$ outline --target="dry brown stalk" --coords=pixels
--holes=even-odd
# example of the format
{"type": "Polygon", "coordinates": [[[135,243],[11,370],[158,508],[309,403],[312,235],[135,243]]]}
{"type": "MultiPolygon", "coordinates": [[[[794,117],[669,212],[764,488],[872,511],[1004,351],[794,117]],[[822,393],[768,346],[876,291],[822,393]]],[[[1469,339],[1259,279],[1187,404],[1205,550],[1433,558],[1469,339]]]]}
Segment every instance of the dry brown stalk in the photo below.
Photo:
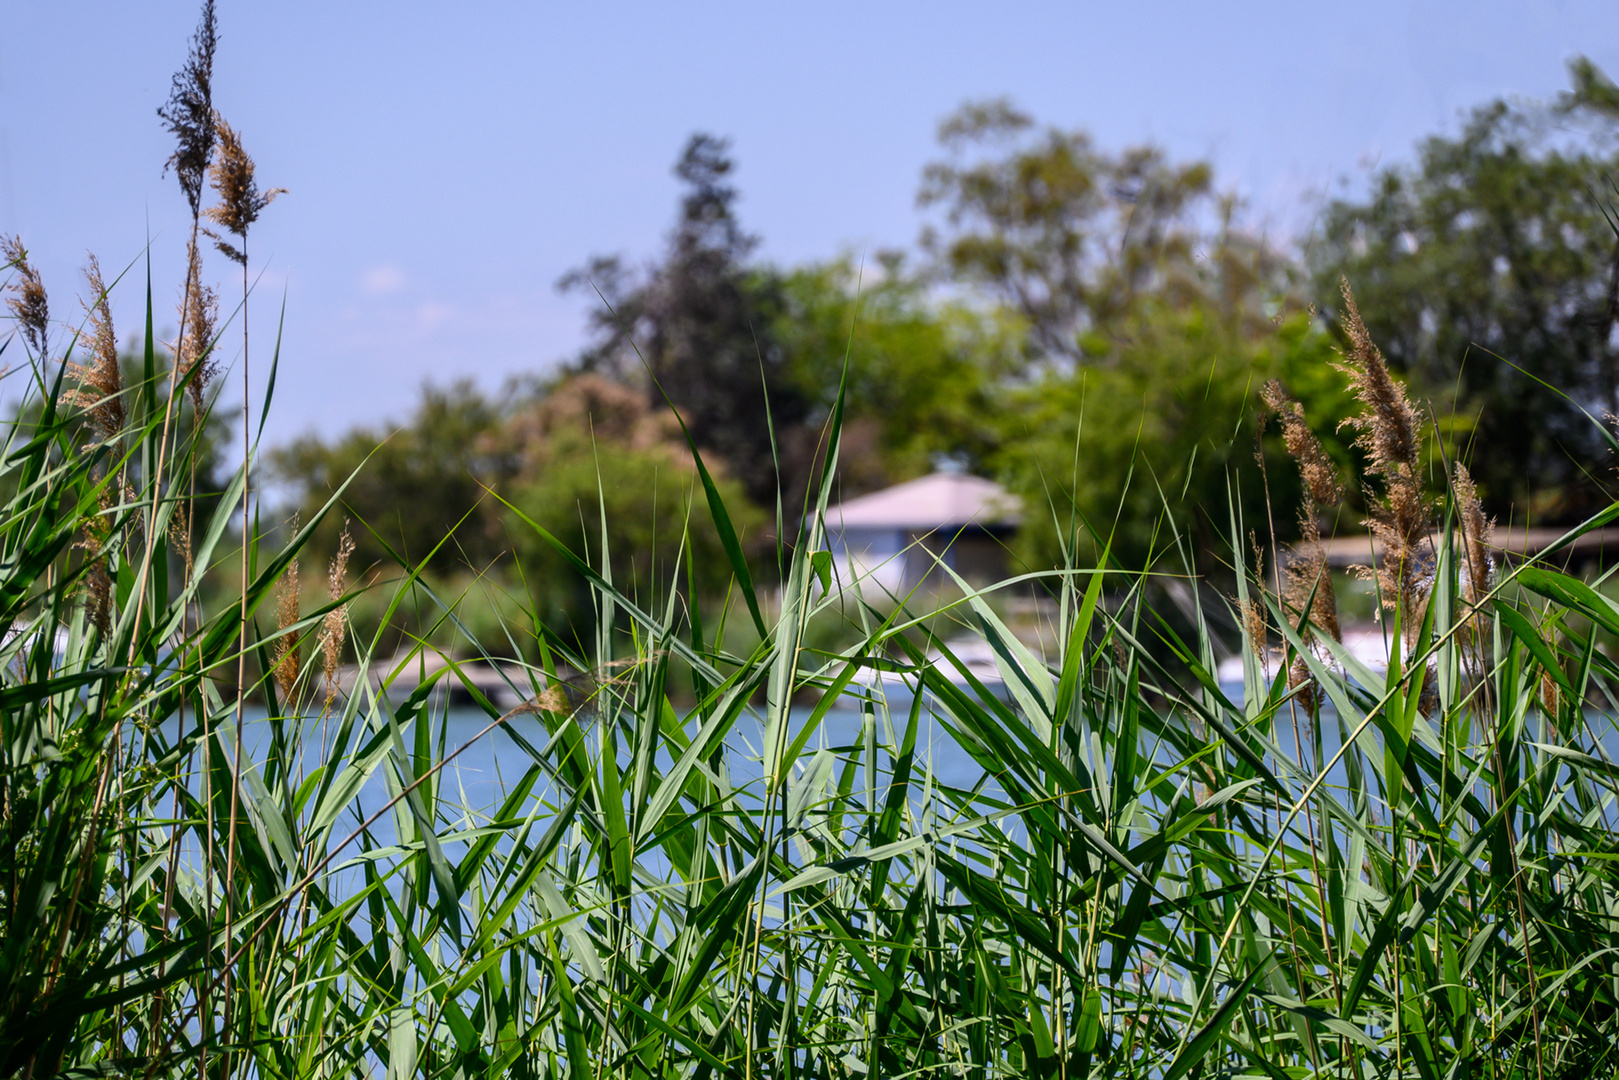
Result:
{"type": "MultiPolygon", "coordinates": [[[[203,188],[216,139],[211,91],[212,70],[217,39],[217,23],[214,0],[206,0],[184,64],[172,77],[170,99],[157,113],[176,140],[176,148],[164,167],[174,169],[192,217],[188,249],[187,295],[182,297],[180,334],[176,346],[176,369],[171,378],[159,443],[155,474],[161,478],[168,456],[182,349],[187,338],[187,319],[191,306],[188,292],[197,285],[196,246],[203,188]]],[[[211,866],[214,859],[214,816],[210,769],[203,769],[203,799],[207,808],[206,861],[211,866]]],[[[135,588],[137,622],[146,597],[145,585],[155,544],[144,548],[135,588]]],[[[207,877],[204,889],[204,915],[212,925],[214,905],[212,876],[207,877]]],[[[188,505],[185,546],[188,581],[195,568],[192,564],[190,514],[188,505]]],[[[198,1074],[208,1074],[208,1040],[198,1041],[198,1074]]],[[[199,1016],[204,1030],[213,1028],[209,1002],[199,1002],[199,1016]]],[[[149,519],[155,522],[162,484],[153,483],[149,519]]],[[[243,667],[238,663],[238,747],[241,739],[240,696],[243,667]]],[[[232,873],[227,873],[227,936],[230,928],[229,902],[232,873]]],[[[233,785],[231,850],[234,855],[235,790],[233,785]]],[[[233,776],[238,775],[239,749],[233,762],[233,776]]],[[[230,1027],[230,1013],[227,1005],[223,1024],[230,1027]]],[[[185,703],[182,698],[179,711],[183,723],[185,703]]],[[[194,332],[190,336],[202,342],[207,338],[194,332]]],[[[245,594],[246,570],[244,557],[243,586],[245,594]]],[[[246,640],[244,616],[242,642],[246,640]]],[[[191,487],[194,492],[194,466],[191,487]]]]}
{"type": "MultiPolygon", "coordinates": [[[[299,673],[300,655],[296,635],[285,632],[299,620],[299,598],[300,584],[298,560],[294,559],[290,561],[277,586],[277,630],[282,633],[275,640],[273,653],[275,678],[284,705],[291,701],[299,673]]],[[[298,531],[298,521],[295,515],[291,530],[294,534],[298,531]]]]}
{"type": "Polygon", "coordinates": [[[1382,548],[1377,573],[1385,607],[1400,612],[1407,644],[1414,642],[1431,586],[1436,562],[1429,538],[1430,504],[1422,492],[1420,416],[1391,372],[1363,322],[1346,279],[1340,283],[1346,306],[1342,324],[1351,347],[1337,367],[1348,375],[1351,387],[1363,405],[1363,412],[1342,423],[1361,432],[1355,443],[1368,453],[1367,473],[1381,479],[1381,495],[1368,500],[1374,505],[1366,524],[1382,548]]]}
{"type": "Polygon", "coordinates": [[[85,409],[99,439],[105,442],[116,438],[123,428],[125,420],[122,378],[115,335],[105,286],[97,259],[91,254],[84,272],[91,299],[83,302],[89,319],[88,342],[92,360],[87,364],[69,364],[70,371],[79,386],[63,395],[64,400],[85,409]]]}
{"type": "MultiPolygon", "coordinates": [[[[209,170],[211,181],[220,199],[219,203],[205,211],[205,216],[244,242],[249,229],[264,208],[287,189],[274,188],[261,192],[256,183],[254,161],[244,150],[239,134],[216,112],[214,119],[219,141],[219,150],[209,170]]],[[[240,265],[246,265],[245,245],[240,248],[211,233],[220,251],[240,265]]]]}
{"type": "MultiPolygon", "coordinates": [[[[347,621],[347,604],[334,608],[325,616],[321,640],[324,661],[325,709],[329,710],[334,703],[338,690],[337,675],[346,638],[347,621]]],[[[355,546],[346,519],[337,551],[329,566],[328,581],[328,597],[334,603],[341,600],[347,589],[347,564],[355,546]]]]}
{"type": "Polygon", "coordinates": [[[185,383],[197,422],[201,422],[207,384],[218,369],[210,354],[218,311],[218,297],[215,290],[202,284],[200,252],[194,238],[188,244],[187,283],[182,295],[180,310],[181,335],[175,346],[176,362],[174,377],[185,383]]]}
{"type": "Polygon", "coordinates": [[[17,276],[10,288],[15,295],[7,299],[7,304],[23,331],[25,339],[38,357],[43,357],[47,341],[49,318],[47,296],[40,276],[29,261],[27,250],[21,245],[20,237],[0,238],[0,255],[17,276]]]}
{"type": "MultiPolygon", "coordinates": [[[[248,302],[249,292],[247,241],[248,229],[265,206],[279,193],[279,189],[260,194],[255,182],[253,161],[244,151],[237,133],[226,125],[216,112],[212,114],[213,125],[222,145],[208,172],[222,202],[208,211],[209,217],[239,239],[239,247],[211,233],[220,250],[240,266],[242,275],[242,340],[241,369],[244,417],[250,413],[251,393],[249,355],[248,302]]],[[[245,720],[246,648],[237,653],[236,738],[231,769],[232,782],[227,833],[226,880],[234,880],[238,813],[240,808],[241,746],[245,720]]],[[[245,643],[248,635],[247,589],[249,578],[252,484],[244,481],[241,497],[243,540],[241,547],[242,639],[245,643]]],[[[253,454],[251,425],[243,423],[243,474],[250,482],[253,454]]],[[[227,940],[234,932],[234,894],[226,893],[224,929],[227,940]]],[[[230,1026],[227,1012],[225,1027],[230,1026]]]]}

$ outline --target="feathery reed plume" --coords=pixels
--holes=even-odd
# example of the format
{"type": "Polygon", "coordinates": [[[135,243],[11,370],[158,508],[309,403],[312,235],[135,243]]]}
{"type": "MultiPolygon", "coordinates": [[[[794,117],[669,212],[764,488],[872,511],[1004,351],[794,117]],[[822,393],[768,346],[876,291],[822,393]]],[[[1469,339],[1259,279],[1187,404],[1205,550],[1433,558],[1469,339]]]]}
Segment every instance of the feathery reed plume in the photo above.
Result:
{"type": "MultiPolygon", "coordinates": [[[[208,218],[244,241],[250,228],[264,208],[287,189],[275,187],[261,193],[256,182],[254,161],[244,150],[239,134],[217,113],[214,120],[219,140],[219,152],[210,169],[210,178],[221,201],[204,212],[208,218]]],[[[245,242],[241,249],[210,232],[219,250],[241,266],[246,264],[245,242]]]]}
{"type": "Polygon", "coordinates": [[[1494,521],[1485,517],[1475,484],[1464,464],[1457,462],[1454,467],[1453,478],[1454,491],[1463,535],[1465,559],[1463,568],[1465,589],[1464,594],[1470,604],[1476,604],[1488,590],[1494,575],[1494,563],[1489,551],[1494,535],[1494,521]]]}
{"type": "Polygon", "coordinates": [[[559,685],[554,684],[548,686],[536,697],[530,700],[536,711],[545,711],[563,713],[569,712],[571,707],[566,691],[559,685]]]}
{"type": "Polygon", "coordinates": [[[176,362],[174,377],[186,383],[187,392],[191,399],[197,422],[201,422],[207,384],[218,369],[210,354],[218,311],[218,297],[215,290],[200,283],[201,263],[199,250],[194,237],[188,244],[187,284],[182,294],[180,309],[181,335],[175,346],[176,362]]]}
{"type": "MultiPolygon", "coordinates": [[[[300,657],[296,636],[284,632],[299,620],[299,598],[300,584],[298,559],[290,561],[277,585],[277,629],[282,634],[275,639],[273,654],[275,679],[284,705],[292,699],[300,667],[300,657]]],[[[298,530],[298,517],[292,519],[291,532],[296,534],[298,530]]]]}
{"type": "Polygon", "coordinates": [[[1539,681],[1537,699],[1542,709],[1550,716],[1555,716],[1560,711],[1563,695],[1556,681],[1549,672],[1543,672],[1539,681]]]}
{"type": "Polygon", "coordinates": [[[86,611],[91,622],[104,636],[110,631],[113,582],[107,566],[108,558],[105,550],[111,538],[111,527],[108,516],[111,506],[110,490],[104,487],[98,497],[102,513],[86,517],[83,524],[80,540],[74,545],[84,550],[87,568],[82,580],[82,588],[86,598],[86,611]]]}
{"type": "MultiPolygon", "coordinates": [[[[1245,641],[1254,655],[1264,661],[1267,650],[1267,627],[1263,605],[1248,599],[1234,598],[1237,605],[1245,641]]],[[[1255,583],[1263,592],[1264,552],[1256,531],[1250,531],[1250,543],[1254,557],[1255,583]]]]}
{"type": "Polygon", "coordinates": [[[7,299],[7,304],[23,331],[25,339],[38,357],[43,357],[47,339],[49,318],[47,296],[40,276],[29,261],[27,250],[22,246],[20,237],[0,238],[0,252],[8,266],[16,271],[17,279],[10,287],[16,295],[7,299]]]}
{"type": "Polygon", "coordinates": [[[212,68],[217,38],[217,22],[213,0],[205,0],[198,26],[191,40],[187,60],[171,79],[171,92],[168,102],[157,111],[165,126],[176,139],[176,149],[165,164],[165,173],[171,169],[175,172],[195,220],[200,212],[202,189],[216,140],[215,119],[211,95],[212,68]]]}
{"type": "Polygon", "coordinates": [[[82,301],[89,319],[89,342],[92,361],[87,364],[70,364],[70,370],[79,386],[63,396],[66,400],[85,409],[100,440],[104,442],[116,438],[123,429],[125,420],[122,379],[116,341],[106,289],[96,257],[91,253],[84,274],[92,300],[82,301]]]}
{"type": "MultiPolygon", "coordinates": [[[[325,709],[329,710],[334,703],[338,690],[337,674],[346,637],[347,604],[332,608],[325,616],[321,640],[324,664],[325,709]]],[[[337,551],[329,566],[328,581],[328,597],[334,603],[341,600],[347,588],[347,564],[355,546],[346,519],[337,551]]]]}
{"type": "Polygon", "coordinates": [[[1297,463],[1309,498],[1319,510],[1337,506],[1343,494],[1336,467],[1306,422],[1302,403],[1291,397],[1279,381],[1272,379],[1262,388],[1261,395],[1266,405],[1279,415],[1286,450],[1297,463]]]}
{"type": "Polygon", "coordinates": [[[188,582],[194,580],[195,568],[190,507],[188,502],[186,514],[175,514],[169,526],[169,533],[181,557],[185,572],[184,580],[188,582]]]}
{"type": "Polygon", "coordinates": [[[1238,599],[1240,617],[1243,625],[1243,633],[1249,647],[1253,654],[1263,660],[1265,656],[1266,642],[1266,627],[1263,611],[1260,605],[1248,599],[1238,599]]]}
{"type": "MultiPolygon", "coordinates": [[[[1489,549],[1493,541],[1494,521],[1485,517],[1475,484],[1464,464],[1456,462],[1453,469],[1453,492],[1462,536],[1461,579],[1461,632],[1476,644],[1484,640],[1487,632],[1487,620],[1481,609],[1481,602],[1493,583],[1495,567],[1489,549]]],[[[1479,662],[1482,669],[1482,657],[1478,657],[1479,662]]]]}
{"type": "MultiPolygon", "coordinates": [[[[1291,397],[1278,380],[1270,380],[1262,389],[1262,400],[1280,418],[1286,450],[1297,463],[1305,485],[1304,501],[1300,512],[1301,542],[1285,573],[1283,601],[1300,614],[1300,635],[1307,645],[1313,642],[1314,630],[1319,629],[1338,641],[1342,640],[1336,597],[1318,521],[1320,511],[1336,506],[1344,495],[1335,467],[1306,422],[1302,403],[1291,397]]],[[[1289,686],[1300,686],[1311,682],[1308,666],[1302,657],[1296,659],[1289,672],[1289,686]]]]}
{"type": "Polygon", "coordinates": [[[1436,561],[1429,540],[1429,505],[1423,494],[1419,460],[1421,448],[1420,417],[1393,376],[1364,324],[1346,278],[1340,283],[1346,306],[1342,324],[1351,348],[1336,366],[1348,375],[1351,387],[1363,405],[1362,414],[1343,420],[1343,425],[1360,431],[1356,444],[1368,453],[1368,474],[1380,477],[1382,490],[1366,523],[1382,548],[1377,572],[1385,607],[1401,611],[1407,644],[1414,641],[1431,585],[1436,561]]]}

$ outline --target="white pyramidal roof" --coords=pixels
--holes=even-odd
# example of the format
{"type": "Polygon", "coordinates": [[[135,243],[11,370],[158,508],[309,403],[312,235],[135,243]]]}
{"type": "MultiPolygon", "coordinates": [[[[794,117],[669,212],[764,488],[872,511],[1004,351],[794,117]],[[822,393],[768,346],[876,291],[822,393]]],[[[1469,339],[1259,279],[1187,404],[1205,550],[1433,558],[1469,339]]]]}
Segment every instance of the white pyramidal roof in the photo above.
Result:
{"type": "Polygon", "coordinates": [[[937,472],[914,480],[828,507],[825,517],[827,528],[879,528],[921,530],[956,528],[968,525],[1016,525],[1022,502],[994,481],[963,474],[937,472]]]}

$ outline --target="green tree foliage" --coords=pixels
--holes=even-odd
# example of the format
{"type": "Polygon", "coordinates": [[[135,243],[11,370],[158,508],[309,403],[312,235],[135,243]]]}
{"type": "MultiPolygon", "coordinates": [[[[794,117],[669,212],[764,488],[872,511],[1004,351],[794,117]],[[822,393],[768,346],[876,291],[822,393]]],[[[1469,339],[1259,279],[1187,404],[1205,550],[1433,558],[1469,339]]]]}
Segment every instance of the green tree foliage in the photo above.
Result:
{"type": "MultiPolygon", "coordinates": [[[[1107,360],[1074,374],[1052,373],[1009,394],[1004,448],[995,461],[997,469],[1036,511],[1025,515],[1015,550],[1029,569],[1062,565],[1064,546],[1073,543],[1080,562],[1095,558],[1104,543],[1127,565],[1141,566],[1174,543],[1176,530],[1190,532],[1205,555],[1213,554],[1229,534],[1230,483],[1246,506],[1262,501],[1264,478],[1255,466],[1259,389],[1268,378],[1278,378],[1312,404],[1312,416],[1342,416],[1349,402],[1332,367],[1332,338],[1305,311],[1290,315],[1270,334],[1252,338],[1236,332],[1205,306],[1142,312],[1131,336],[1107,360]]],[[[1277,529],[1286,537],[1294,536],[1299,487],[1277,444],[1264,443],[1277,529]]],[[[1348,454],[1327,428],[1324,440],[1341,459],[1348,454]]],[[[1248,523],[1263,534],[1269,522],[1248,523]]]]}
{"type": "MultiPolygon", "coordinates": [[[[440,583],[494,570],[498,581],[523,581],[544,618],[560,631],[590,615],[588,587],[551,545],[539,542],[524,515],[594,562],[601,557],[602,509],[605,502],[613,580],[644,597],[677,583],[667,577],[684,538],[686,507],[696,475],[686,440],[666,403],[653,408],[641,391],[601,375],[586,373],[540,387],[511,386],[499,405],[464,380],[445,388],[425,386],[416,412],[392,431],[357,427],[332,442],[311,434],[271,453],[272,474],[293,492],[292,507],[307,521],[346,480],[340,513],[323,518],[310,541],[310,553],[324,560],[335,550],[347,516],[355,545],[354,569],[420,564],[440,583]]],[[[706,598],[726,588],[725,558],[701,494],[691,513],[688,550],[696,555],[698,592],[706,598]]],[[[751,553],[759,554],[766,539],[760,516],[718,459],[711,465],[751,553]]]]}
{"type": "Polygon", "coordinates": [[[580,357],[577,367],[643,386],[650,406],[662,406],[665,393],[687,421],[700,448],[720,454],[755,503],[773,504],[778,486],[770,422],[781,431],[800,422],[805,403],[781,377],[784,358],[769,333],[781,303],[775,276],[753,272],[746,265],[757,241],[743,231],[735,213],[736,190],[728,180],[735,166],[726,140],[700,133],[691,136],[674,170],[686,188],[664,258],[641,275],[630,273],[617,257],[598,257],[563,279],[560,286],[598,291],[605,302],[590,317],[597,339],[580,357]]]}
{"type": "Polygon", "coordinates": [[[1589,417],[1619,411],[1619,346],[1613,334],[1619,303],[1619,252],[1608,205],[1619,160],[1613,147],[1619,90],[1588,61],[1572,64],[1574,88],[1553,106],[1496,101],[1474,110],[1457,137],[1433,136],[1420,146],[1416,164],[1383,170],[1365,200],[1336,200],[1326,212],[1313,261],[1321,297],[1335,301],[1340,276],[1351,282],[1369,327],[1393,366],[1409,376],[1440,413],[1455,412],[1475,426],[1468,454],[1490,511],[1503,516],[1532,513],[1570,520],[1605,501],[1593,466],[1603,455],[1601,437],[1589,417]]]}
{"type": "MultiPolygon", "coordinates": [[[[639,271],[616,258],[596,258],[562,284],[593,291],[592,343],[573,364],[638,399],[642,424],[674,405],[708,460],[757,507],[794,512],[813,478],[819,439],[847,361],[848,391],[840,492],[844,497],[910,478],[947,458],[1009,482],[1034,506],[1020,546],[1031,566],[1054,565],[1075,519],[1113,535],[1115,554],[1144,560],[1170,513],[1177,527],[1225,534],[1199,507],[1224,506],[1228,484],[1265,482],[1251,467],[1261,382],[1282,377],[1347,469],[1352,454],[1331,429],[1346,407],[1326,336],[1305,306],[1305,268],[1241,226],[1235,200],[1220,193],[1207,163],[1174,161],[1150,145],[1108,152],[1082,132],[1042,127],[1003,100],[966,106],[941,125],[941,158],[925,169],[920,200],[933,216],[922,245],[931,260],[917,273],[898,254],[781,268],[760,264],[736,214],[735,164],[723,139],[693,135],[674,170],[685,188],[666,250],[639,271]]],[[[1441,401],[1441,429],[1466,434],[1482,409],[1474,446],[1461,446],[1501,515],[1530,488],[1569,512],[1590,507],[1594,431],[1585,415],[1619,409],[1619,361],[1612,343],[1619,260],[1599,197],[1619,92],[1590,64],[1575,64],[1574,89],[1550,107],[1491,106],[1476,113],[1461,138],[1429,140],[1416,167],[1385,172],[1370,202],[1333,204],[1310,268],[1323,285],[1346,273],[1360,292],[1373,334],[1422,399],[1441,401]],[[1575,392],[1571,405],[1530,375],[1575,392]]],[[[366,430],[329,445],[306,439],[275,458],[309,509],[374,450],[374,458],[346,499],[352,513],[413,558],[465,517],[456,540],[432,559],[434,570],[493,562],[508,545],[483,483],[516,493],[544,525],[592,546],[598,530],[580,517],[602,477],[611,529],[633,529],[662,565],[670,537],[646,509],[686,458],[677,438],[657,450],[590,427],[597,408],[620,409],[595,382],[593,406],[555,405],[582,426],[573,439],[537,421],[554,386],[511,405],[491,405],[465,388],[429,394],[418,416],[390,439],[366,430]]],[[[1292,470],[1270,469],[1276,529],[1284,541],[1296,530],[1292,470]]],[[[652,564],[617,566],[626,579],[653,581],[652,564]]],[[[362,538],[362,560],[382,555],[362,538]]]]}
{"type": "MultiPolygon", "coordinates": [[[[459,381],[444,389],[426,385],[416,412],[406,423],[389,428],[356,427],[331,443],[311,433],[269,454],[272,476],[293,489],[293,502],[306,521],[352,474],[354,478],[342,497],[344,513],[354,519],[355,568],[394,563],[387,550],[439,572],[467,566],[482,569],[507,550],[498,526],[499,510],[488,502],[484,486],[510,476],[510,463],[495,452],[491,438],[500,415],[469,381],[459,381]]],[[[323,520],[313,544],[316,551],[334,552],[344,519],[334,515],[323,520]]]]}

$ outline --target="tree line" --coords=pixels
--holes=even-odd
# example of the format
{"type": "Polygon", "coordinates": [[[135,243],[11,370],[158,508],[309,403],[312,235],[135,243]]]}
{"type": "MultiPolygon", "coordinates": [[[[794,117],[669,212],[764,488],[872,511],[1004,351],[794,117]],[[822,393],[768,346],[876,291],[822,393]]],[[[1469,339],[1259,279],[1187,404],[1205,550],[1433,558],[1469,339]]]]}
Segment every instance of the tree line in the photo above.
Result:
{"type": "MultiPolygon", "coordinates": [[[[1228,536],[1227,491],[1268,492],[1284,530],[1299,496],[1289,469],[1250,467],[1281,458],[1279,437],[1264,426],[1259,387],[1277,377],[1320,423],[1323,445],[1348,476],[1356,452],[1335,429],[1350,407],[1335,361],[1340,279],[1351,282],[1372,333],[1440,436],[1433,451],[1470,461],[1486,510],[1504,522],[1567,523],[1612,500],[1611,466],[1594,425],[1619,412],[1619,187],[1619,88],[1588,60],[1573,61],[1569,90],[1550,102],[1493,101],[1471,111],[1458,132],[1426,138],[1412,161],[1383,168],[1362,195],[1334,199],[1296,249],[1252,231],[1206,161],[1177,162],[1152,145],[1108,151],[1083,132],[1042,125],[1006,100],[967,104],[945,120],[917,197],[926,223],[915,249],[781,267],[764,261],[738,213],[737,163],[727,139],[693,134],[674,166],[683,190],[663,251],[644,266],[615,255],[593,257],[558,283],[591,299],[589,343],[572,360],[485,397],[469,383],[426,387],[415,413],[400,424],[301,439],[275,451],[270,468],[307,514],[364,461],[344,500],[364,564],[423,559],[439,574],[500,568],[552,584],[567,576],[518,523],[527,516],[608,564],[620,582],[667,582],[684,544],[699,572],[725,565],[696,481],[687,433],[727,495],[745,542],[767,574],[781,527],[801,512],[822,429],[847,368],[847,414],[838,488],[845,498],[922,474],[945,462],[1002,480],[1033,506],[1013,554],[1030,569],[1053,566],[1066,545],[1110,546],[1114,556],[1140,566],[1177,533],[1228,536]]],[[[536,597],[563,618],[584,596],[548,583],[536,597]]],[[[1358,527],[1353,495],[1340,531],[1358,527]]],[[[721,580],[690,582],[702,592],[724,588],[721,580]]]]}

